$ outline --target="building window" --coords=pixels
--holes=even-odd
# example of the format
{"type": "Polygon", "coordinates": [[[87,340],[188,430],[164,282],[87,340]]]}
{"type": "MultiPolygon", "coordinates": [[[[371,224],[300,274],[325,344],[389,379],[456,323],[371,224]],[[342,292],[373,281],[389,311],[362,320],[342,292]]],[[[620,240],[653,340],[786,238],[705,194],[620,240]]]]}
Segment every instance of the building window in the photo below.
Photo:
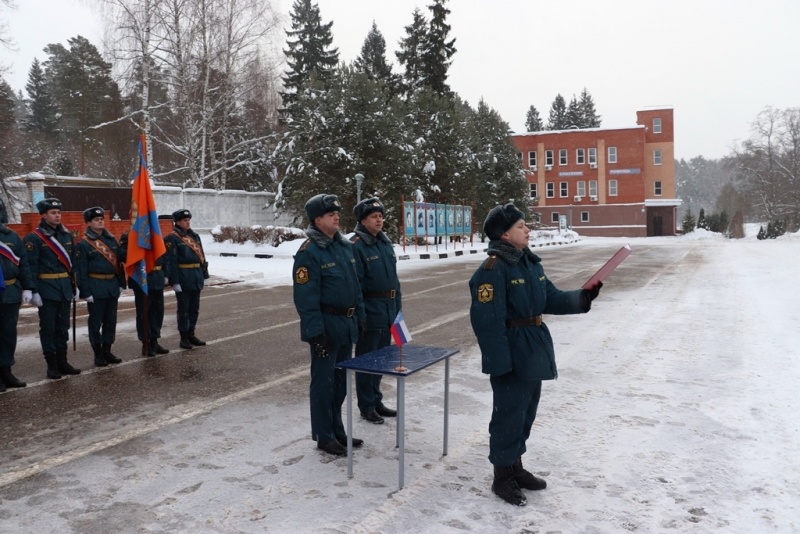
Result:
{"type": "Polygon", "coordinates": [[[576,150],[576,164],[581,165],[585,164],[585,149],[583,148],[579,148],[577,149],[576,150]]]}
{"type": "Polygon", "coordinates": [[[598,184],[597,180],[590,180],[589,183],[589,195],[592,196],[596,197],[598,194],[597,184],[598,184]]]}
{"type": "Polygon", "coordinates": [[[551,217],[551,222],[555,223],[559,223],[559,213],[557,212],[552,212],[551,217]]]}
{"type": "Polygon", "coordinates": [[[546,197],[549,198],[554,198],[555,196],[555,186],[554,182],[547,182],[546,185],[546,197]]]}
{"type": "Polygon", "coordinates": [[[554,163],[554,154],[553,150],[547,150],[545,154],[546,154],[546,160],[545,164],[548,166],[552,167],[554,163]]]}
{"type": "Polygon", "coordinates": [[[608,183],[609,185],[609,195],[612,196],[617,196],[618,194],[618,181],[615,179],[611,180],[610,179],[608,183]]]}
{"type": "Polygon", "coordinates": [[[581,218],[581,222],[584,223],[589,222],[589,212],[585,211],[582,211],[580,216],[581,218]]]}
{"type": "Polygon", "coordinates": [[[660,134],[662,131],[661,123],[661,119],[659,118],[654,118],[653,121],[653,133],[656,134],[660,134]]]}
{"type": "Polygon", "coordinates": [[[569,164],[568,163],[568,151],[565,149],[560,149],[559,152],[559,163],[561,166],[569,164]]]}
{"type": "Polygon", "coordinates": [[[591,165],[597,165],[597,149],[593,147],[588,149],[588,163],[591,165]]]}
{"type": "Polygon", "coordinates": [[[538,183],[531,183],[529,184],[530,190],[530,198],[535,198],[538,196],[537,193],[538,189],[537,187],[538,183]]]}
{"type": "Polygon", "coordinates": [[[560,182],[560,197],[564,198],[568,196],[568,182],[560,182]]]}
{"type": "Polygon", "coordinates": [[[528,154],[528,164],[529,168],[535,168],[537,165],[537,152],[535,151],[529,151],[528,154]]]}
{"type": "Polygon", "coordinates": [[[578,181],[577,184],[577,196],[584,197],[586,193],[586,185],[585,181],[578,181]]]}
{"type": "Polygon", "coordinates": [[[617,147],[608,147],[608,163],[616,163],[617,161],[617,147]]]}
{"type": "Polygon", "coordinates": [[[654,186],[654,193],[657,197],[662,195],[662,182],[660,181],[655,181],[654,186]]]}
{"type": "Polygon", "coordinates": [[[655,149],[653,153],[653,159],[654,165],[661,165],[662,163],[662,153],[661,149],[655,149]]]}

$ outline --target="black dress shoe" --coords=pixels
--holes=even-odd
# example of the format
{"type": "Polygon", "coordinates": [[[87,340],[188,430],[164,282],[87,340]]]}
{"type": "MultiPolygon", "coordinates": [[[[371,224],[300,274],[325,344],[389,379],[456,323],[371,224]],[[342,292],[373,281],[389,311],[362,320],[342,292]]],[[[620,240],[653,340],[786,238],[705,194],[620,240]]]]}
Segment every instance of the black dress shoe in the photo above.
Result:
{"type": "Polygon", "coordinates": [[[328,441],[318,441],[317,448],[327,453],[331,454],[335,456],[347,456],[347,452],[346,448],[341,445],[336,439],[328,441]]]}
{"type": "Polygon", "coordinates": [[[366,420],[374,424],[384,424],[384,419],[374,410],[369,410],[371,411],[361,412],[361,417],[366,420]]]}
{"type": "Polygon", "coordinates": [[[387,407],[383,405],[379,405],[376,409],[377,414],[383,417],[396,417],[397,413],[396,410],[387,407]]]}
{"type": "MultiPolygon", "coordinates": [[[[363,439],[352,437],[352,444],[353,448],[359,448],[364,444],[363,439]]],[[[336,440],[344,447],[347,447],[347,436],[337,436],[336,440]]]]}

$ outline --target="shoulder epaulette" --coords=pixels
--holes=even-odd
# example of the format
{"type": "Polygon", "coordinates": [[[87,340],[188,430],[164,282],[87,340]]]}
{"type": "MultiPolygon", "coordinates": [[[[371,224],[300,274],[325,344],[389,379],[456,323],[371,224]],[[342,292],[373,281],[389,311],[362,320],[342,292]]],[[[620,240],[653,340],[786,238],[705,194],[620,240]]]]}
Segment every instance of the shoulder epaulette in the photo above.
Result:
{"type": "Polygon", "coordinates": [[[310,244],[311,243],[311,239],[309,237],[300,247],[298,250],[298,252],[300,252],[305,251],[310,244]]]}
{"type": "Polygon", "coordinates": [[[495,255],[491,255],[484,263],[484,269],[487,270],[491,270],[494,266],[497,260],[497,256],[495,255]]]}
{"type": "Polygon", "coordinates": [[[350,239],[351,243],[355,243],[362,238],[357,234],[353,234],[350,239]]]}

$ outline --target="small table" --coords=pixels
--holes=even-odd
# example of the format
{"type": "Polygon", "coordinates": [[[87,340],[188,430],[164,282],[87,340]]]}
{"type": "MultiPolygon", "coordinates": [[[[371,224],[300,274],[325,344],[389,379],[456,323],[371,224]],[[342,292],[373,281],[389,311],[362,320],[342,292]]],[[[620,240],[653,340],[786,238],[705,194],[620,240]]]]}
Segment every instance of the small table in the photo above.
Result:
{"type": "Polygon", "coordinates": [[[353,478],[352,443],[352,380],[351,373],[355,371],[397,377],[397,430],[396,445],[399,450],[399,489],[404,488],[404,437],[405,399],[405,378],[444,359],[445,361],[444,394],[444,420],[443,455],[447,456],[448,440],[449,391],[449,375],[450,357],[459,352],[457,349],[410,345],[406,344],[401,347],[394,345],[388,346],[339,363],[335,366],[347,370],[347,429],[348,477],[353,478]]]}

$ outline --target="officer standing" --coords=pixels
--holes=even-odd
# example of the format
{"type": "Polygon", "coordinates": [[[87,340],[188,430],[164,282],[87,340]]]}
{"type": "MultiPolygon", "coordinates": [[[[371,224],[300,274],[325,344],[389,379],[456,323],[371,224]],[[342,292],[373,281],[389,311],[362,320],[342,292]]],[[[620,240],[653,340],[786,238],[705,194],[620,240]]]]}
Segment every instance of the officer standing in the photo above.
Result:
{"type": "Polygon", "coordinates": [[[165,237],[165,244],[168,256],[166,263],[168,267],[168,277],[176,296],[177,304],[177,322],[181,340],[179,346],[183,349],[190,349],[194,346],[203,346],[207,343],[195,337],[195,329],[199,314],[200,300],[200,294],[204,286],[204,280],[209,278],[208,267],[203,250],[200,236],[191,229],[191,212],[187,209],[179,209],[172,214],[174,226],[172,233],[165,237]]]}
{"type": "Polygon", "coordinates": [[[512,505],[524,506],[528,501],[520,489],[543,490],[547,483],[523,468],[521,457],[526,451],[526,443],[536,416],[543,380],[555,379],[557,375],[553,343],[549,330],[542,320],[542,314],[573,314],[589,312],[593,299],[598,296],[601,284],[590,290],[561,291],[545,276],[541,261],[528,247],[530,229],[525,224],[523,213],[510,203],[503,206],[497,206],[490,211],[483,225],[484,234],[491,239],[487,251],[489,256],[473,275],[469,283],[472,300],[470,315],[472,327],[478,340],[482,356],[482,372],[489,375],[493,393],[493,408],[490,424],[489,460],[494,466],[493,492],[512,505]]]}
{"type": "Polygon", "coordinates": [[[35,205],[42,218],[40,224],[24,238],[24,242],[34,283],[31,302],[39,307],[40,341],[47,365],[47,378],[58,379],[65,375],[80,374],[80,370],[70,365],[67,359],[70,319],[70,303],[76,296],[72,278],[74,254],[73,247],[73,236],[61,223],[62,203],[56,198],[51,197],[40,201],[35,205]]]}
{"type": "Polygon", "coordinates": [[[28,304],[32,298],[33,281],[28,263],[28,258],[21,240],[16,233],[5,225],[8,221],[6,209],[4,203],[0,199],[0,280],[2,284],[0,291],[0,393],[8,388],[18,388],[25,387],[26,383],[19,380],[12,374],[11,369],[15,362],[14,358],[17,341],[17,326],[21,300],[28,304]]]}
{"type": "MultiPolygon", "coordinates": [[[[354,245],[357,272],[365,306],[366,324],[361,328],[356,350],[356,357],[390,345],[391,335],[389,330],[401,307],[401,291],[396,269],[396,256],[391,241],[383,231],[385,208],[379,198],[371,198],[362,201],[355,206],[354,213],[358,222],[351,240],[354,245]]],[[[385,417],[396,417],[396,411],[385,406],[382,402],[383,395],[380,390],[381,375],[362,373],[356,373],[356,382],[358,405],[362,418],[374,424],[382,424],[385,417]]]]}
{"type": "Polygon", "coordinates": [[[105,229],[104,219],[105,211],[100,207],[93,207],[83,211],[83,219],[88,224],[83,239],[76,244],[75,261],[77,280],[80,297],[86,301],[89,314],[88,319],[88,330],[90,343],[93,350],[95,365],[101,367],[123,361],[110,351],[115,339],[118,302],[121,290],[121,280],[124,284],[123,268],[118,256],[119,244],[112,234],[105,229]]]}
{"type": "MultiPolygon", "coordinates": [[[[345,456],[347,439],[342,419],[342,405],[346,396],[345,370],[335,368],[336,363],[351,358],[353,345],[358,339],[359,320],[364,321],[364,310],[351,243],[345,239],[339,231],[339,213],[342,208],[336,195],[319,194],[306,201],[305,210],[310,224],[306,232],[308,239],[298,248],[293,267],[293,299],[301,321],[301,339],[310,344],[311,365],[310,404],[312,436],[320,450],[336,456],[345,456]]],[[[354,448],[363,445],[363,440],[352,438],[354,448]]]]}
{"type": "MultiPolygon", "coordinates": [[[[146,296],[137,282],[132,279],[128,279],[128,286],[133,289],[135,300],[137,337],[142,343],[142,356],[155,356],[155,354],[168,354],[169,350],[160,345],[158,341],[160,337],[164,314],[165,260],[168,255],[164,254],[157,259],[153,269],[147,276],[147,283],[148,291],[146,296]],[[145,312],[147,320],[147,344],[144,343],[145,336],[144,323],[145,312]],[[145,310],[145,302],[148,306],[145,310]]],[[[118,256],[124,264],[127,260],[128,232],[124,232],[120,239],[120,247],[118,256]]]]}

